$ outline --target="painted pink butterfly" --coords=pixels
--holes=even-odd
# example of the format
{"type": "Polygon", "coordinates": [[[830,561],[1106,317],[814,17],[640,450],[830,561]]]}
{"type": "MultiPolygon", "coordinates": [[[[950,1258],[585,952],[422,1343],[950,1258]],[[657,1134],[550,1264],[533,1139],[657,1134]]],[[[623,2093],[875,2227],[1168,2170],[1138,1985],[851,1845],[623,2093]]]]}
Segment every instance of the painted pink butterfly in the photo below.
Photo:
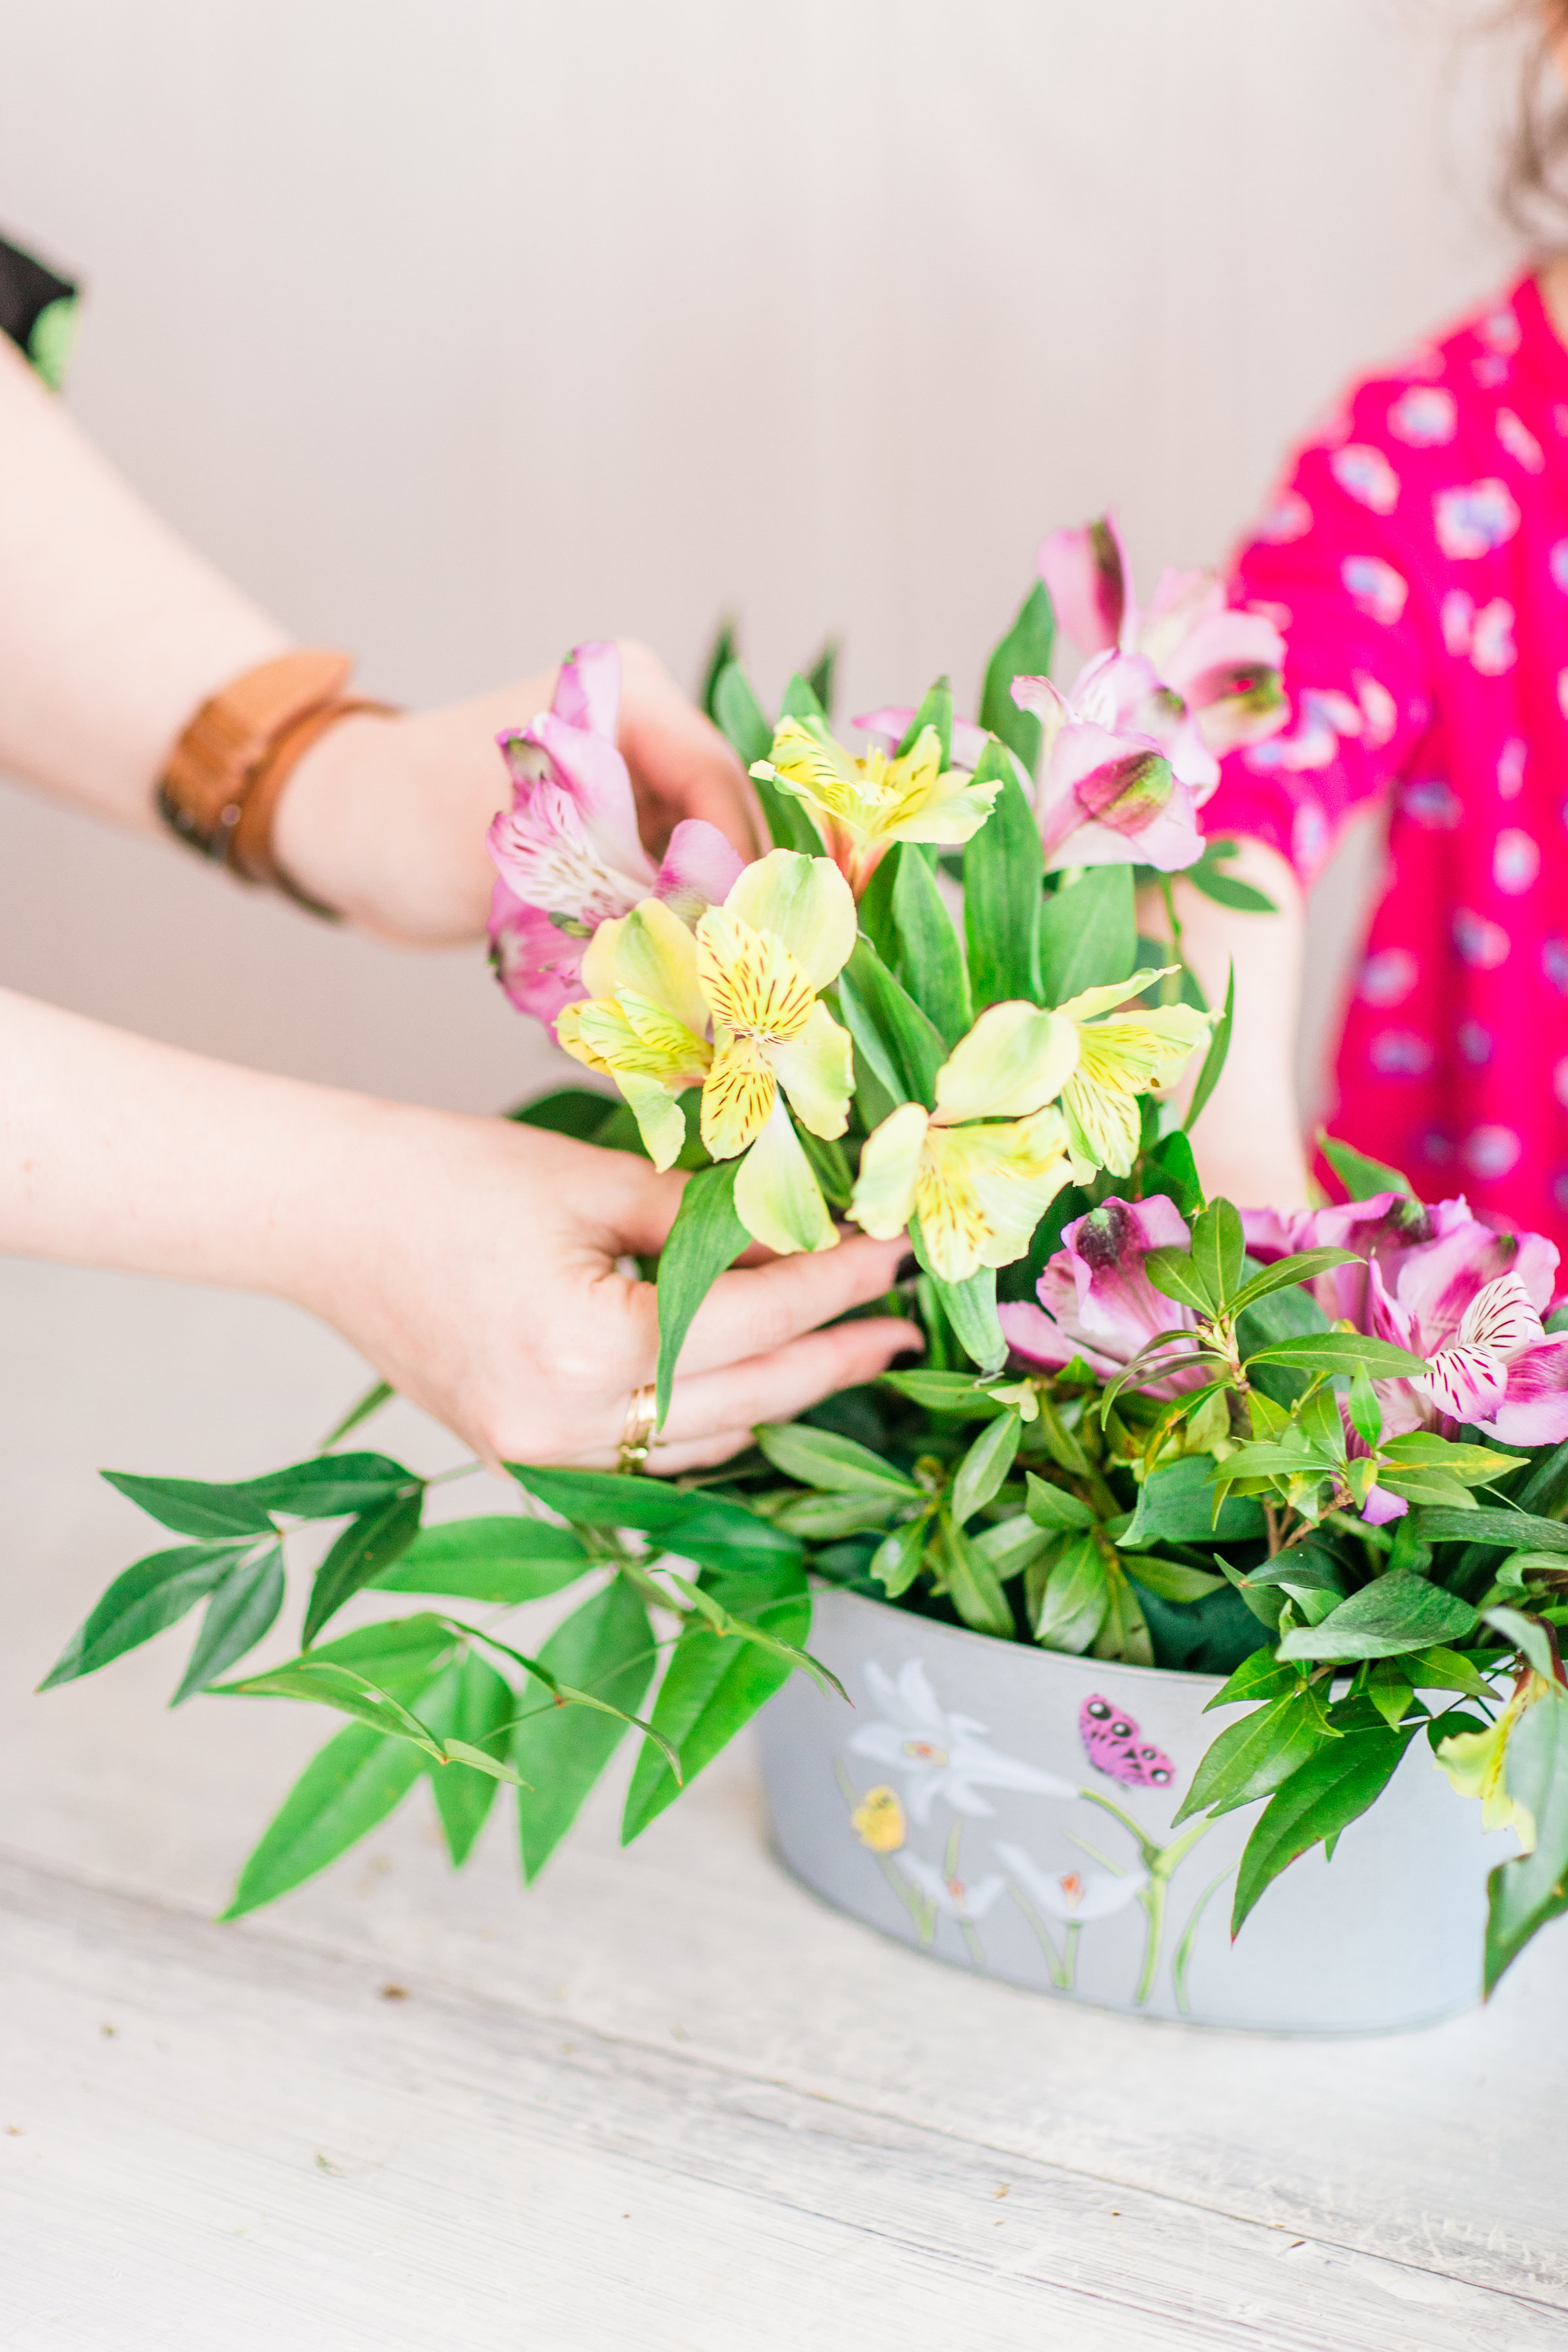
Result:
{"type": "Polygon", "coordinates": [[[1079,1717],[1080,1733],[1087,1754],[1097,1769],[1125,1785],[1138,1787],[1166,1787],[1173,1780],[1174,1769],[1168,1756],[1155,1746],[1142,1741],[1136,1720],[1118,1711],[1103,1696],[1092,1696],[1083,1703],[1079,1717]]]}

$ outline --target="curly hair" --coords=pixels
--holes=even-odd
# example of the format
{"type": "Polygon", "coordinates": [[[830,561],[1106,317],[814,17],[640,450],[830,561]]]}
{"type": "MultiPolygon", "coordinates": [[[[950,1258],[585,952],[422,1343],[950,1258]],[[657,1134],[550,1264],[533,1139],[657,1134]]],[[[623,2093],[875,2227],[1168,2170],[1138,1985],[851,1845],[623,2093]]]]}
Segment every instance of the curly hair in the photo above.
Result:
{"type": "Polygon", "coordinates": [[[1552,53],[1554,45],[1568,36],[1568,0],[1524,0],[1508,12],[1513,20],[1534,27],[1522,70],[1517,123],[1505,163],[1500,192],[1505,217],[1527,235],[1568,237],[1568,92],[1552,53]]]}

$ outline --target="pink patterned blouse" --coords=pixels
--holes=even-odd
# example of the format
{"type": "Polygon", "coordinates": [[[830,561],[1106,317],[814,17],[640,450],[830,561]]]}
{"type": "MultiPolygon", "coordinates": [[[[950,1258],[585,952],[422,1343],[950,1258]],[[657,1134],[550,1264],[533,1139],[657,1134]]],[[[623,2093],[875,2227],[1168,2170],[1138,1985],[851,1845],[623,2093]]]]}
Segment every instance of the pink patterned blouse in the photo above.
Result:
{"type": "Polygon", "coordinates": [[[1426,1199],[1464,1191],[1474,1205],[1552,1236],[1568,1260],[1568,352],[1552,328],[1533,278],[1526,278],[1443,341],[1359,387],[1330,429],[1300,452],[1268,519],[1236,564],[1236,599],[1268,609],[1288,635],[1289,724],[1275,739],[1230,755],[1205,820],[1208,834],[1240,833],[1273,845],[1310,881],[1353,810],[1378,798],[1390,802],[1389,874],[1353,988],[1341,1046],[1331,1132],[1405,1171],[1426,1199]]]}

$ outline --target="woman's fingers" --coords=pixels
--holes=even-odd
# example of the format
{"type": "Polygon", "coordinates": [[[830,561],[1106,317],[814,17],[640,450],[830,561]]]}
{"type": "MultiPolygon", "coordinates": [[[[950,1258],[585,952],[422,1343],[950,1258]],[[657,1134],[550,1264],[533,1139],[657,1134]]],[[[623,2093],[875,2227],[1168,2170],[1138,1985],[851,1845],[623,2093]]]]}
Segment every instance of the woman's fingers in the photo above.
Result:
{"type": "Polygon", "coordinates": [[[889,1243],[857,1234],[826,1252],[796,1254],[757,1267],[731,1270],[718,1278],[694,1318],[680,1357],[680,1373],[692,1376],[735,1360],[768,1354],[816,1326],[883,1297],[892,1286],[909,1245],[901,1236],[889,1243]]]}
{"type": "Polygon", "coordinates": [[[884,1371],[898,1354],[924,1347],[918,1326],[902,1320],[878,1318],[842,1324],[793,1339],[785,1346],[676,1380],[669,1414],[651,1458],[654,1466],[664,1468],[664,1453],[714,1431],[789,1419],[837,1390],[868,1381],[884,1371]]]}

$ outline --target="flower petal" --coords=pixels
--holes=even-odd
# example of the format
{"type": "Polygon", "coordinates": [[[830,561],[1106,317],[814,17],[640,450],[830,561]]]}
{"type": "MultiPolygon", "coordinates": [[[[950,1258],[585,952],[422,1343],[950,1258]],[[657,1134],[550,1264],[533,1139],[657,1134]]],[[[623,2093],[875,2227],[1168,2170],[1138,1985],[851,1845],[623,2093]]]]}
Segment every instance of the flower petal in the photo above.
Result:
{"type": "Polygon", "coordinates": [[[821,989],[835,980],[853,951],[857,934],[855,902],[847,883],[832,860],[776,849],[744,868],[726,897],[725,908],[756,930],[769,932],[787,949],[814,989],[821,989]]]}
{"type": "Polygon", "coordinates": [[[1568,1438],[1568,1334],[1548,1336],[1540,1346],[1528,1350],[1507,1366],[1507,1394],[1491,1420],[1479,1423],[1486,1433],[1504,1446],[1556,1444],[1568,1438]]]}
{"type": "Polygon", "coordinates": [[[1405,1499],[1393,1494],[1374,1482],[1369,1488],[1360,1515],[1367,1524],[1374,1526],[1384,1525],[1407,1514],[1410,1506],[1405,1499]]]}
{"type": "Polygon", "coordinates": [[[1024,1002],[1003,1002],[986,1009],[938,1072],[935,1087],[938,1121],[944,1125],[992,1118],[1018,1118],[1042,1108],[1058,1095],[1079,1060],[1079,1035],[1071,1022],[1024,1002]]]}
{"type": "Polygon", "coordinates": [[[1540,1346],[1545,1336],[1542,1321],[1518,1274],[1509,1273],[1487,1284],[1468,1305],[1459,1325],[1458,1341],[1489,1350],[1506,1364],[1531,1347],[1540,1346]]]}
{"type": "Polygon", "coordinates": [[[521,900],[504,880],[498,878],[493,889],[489,927],[490,960],[500,983],[516,1009],[552,1027],[563,1006],[583,996],[582,963],[587,940],[559,927],[546,912],[521,900]]]}
{"type": "Polygon", "coordinates": [[[778,1091],[772,1066],[759,1043],[749,1035],[735,1037],[723,1034],[703,1088],[700,1128],[702,1141],[715,1160],[731,1160],[753,1143],[775,1111],[778,1091]]]}
{"type": "Polygon", "coordinates": [[[1114,520],[1109,515],[1080,528],[1061,530],[1048,536],[1037,551],[1037,568],[1049,593],[1060,626],[1079,650],[1091,655],[1116,646],[1121,635],[1131,600],[1129,569],[1114,520]]]}
{"type": "Polygon", "coordinates": [[[629,772],[614,740],[586,729],[570,726],[552,713],[540,714],[527,731],[528,739],[548,753],[558,782],[570,793],[579,812],[586,837],[608,866],[632,876],[647,875],[650,866],[639,838],[629,772]]]}
{"type": "Polygon", "coordinates": [[[1056,1008],[1062,1016],[1075,1022],[1083,1022],[1142,994],[1157,981],[1176,971],[1178,966],[1146,968],[1135,972],[1126,981],[1085,991],[1056,1008]]]}
{"type": "Polygon", "coordinates": [[[907,1227],[915,1207],[917,1178],[930,1117],[920,1103],[906,1103],[895,1110],[874,1129],[863,1146],[849,1214],[865,1231],[879,1239],[891,1239],[907,1227]]]}
{"type": "Polygon", "coordinates": [[[661,1007],[695,1037],[705,1034],[709,1010],[700,984],[699,952],[691,933],[664,902],[648,898],[617,923],[602,927],[584,957],[584,977],[592,976],[595,993],[599,992],[606,961],[612,966],[614,992],[628,990],[661,1007]],[[612,934],[605,953],[601,954],[599,941],[606,930],[612,934]]]}
{"type": "Polygon", "coordinates": [[[552,705],[552,713],[569,726],[595,733],[613,744],[616,740],[621,679],[621,662],[617,646],[611,641],[585,641],[569,653],[560,670],[552,705]]]}
{"type": "Polygon", "coordinates": [[[917,1184],[916,1202],[923,1243],[932,1271],[944,1282],[963,1282],[980,1267],[1009,1265],[1026,1254],[1040,1217],[1069,1177],[1063,1121],[1053,1107],[1007,1124],[979,1124],[960,1128],[929,1127],[917,1184]]]}
{"type": "Polygon", "coordinates": [[[688,1138],[685,1107],[655,1079],[634,1073],[616,1071],[616,1082],[637,1120],[640,1135],[656,1169],[662,1171],[673,1165],[688,1138]]]}
{"type": "Polygon", "coordinates": [[[829,1140],[846,1133],[854,1085],[853,1049],[849,1034],[837,1023],[820,1001],[815,1004],[805,1027],[798,1035],[766,1048],[775,1075],[798,1118],[814,1133],[829,1140]]]}
{"type": "Polygon", "coordinates": [[[737,1172],[733,1201],[738,1216],[754,1239],[781,1255],[804,1251],[818,1252],[834,1246],[839,1239],[784,1104],[780,1099],[737,1172]]]}
{"type": "Polygon", "coordinates": [[[1480,1422],[1502,1402],[1508,1384],[1507,1366],[1488,1349],[1456,1342],[1428,1357],[1426,1375],[1413,1378],[1410,1386],[1431,1402],[1440,1412],[1460,1422],[1480,1422]]]}
{"type": "Polygon", "coordinates": [[[737,1034],[774,1043],[798,1035],[805,1028],[817,999],[799,962],[774,932],[757,930],[728,907],[710,908],[700,919],[696,934],[697,974],[716,1024],[737,1034]]]}
{"type": "Polygon", "coordinates": [[[676,825],[653,886],[653,895],[668,905],[682,922],[693,927],[707,907],[722,903],[742,871],[744,862],[718,827],[701,819],[685,819],[676,825]]]}
{"type": "MultiPolygon", "coordinates": [[[[852,717],[851,724],[872,736],[890,761],[915,716],[915,706],[887,706],[874,711],[852,717]]],[[[976,723],[955,716],[951,722],[952,755],[956,765],[968,771],[976,767],[990,738],[986,730],[976,723]]]]}

